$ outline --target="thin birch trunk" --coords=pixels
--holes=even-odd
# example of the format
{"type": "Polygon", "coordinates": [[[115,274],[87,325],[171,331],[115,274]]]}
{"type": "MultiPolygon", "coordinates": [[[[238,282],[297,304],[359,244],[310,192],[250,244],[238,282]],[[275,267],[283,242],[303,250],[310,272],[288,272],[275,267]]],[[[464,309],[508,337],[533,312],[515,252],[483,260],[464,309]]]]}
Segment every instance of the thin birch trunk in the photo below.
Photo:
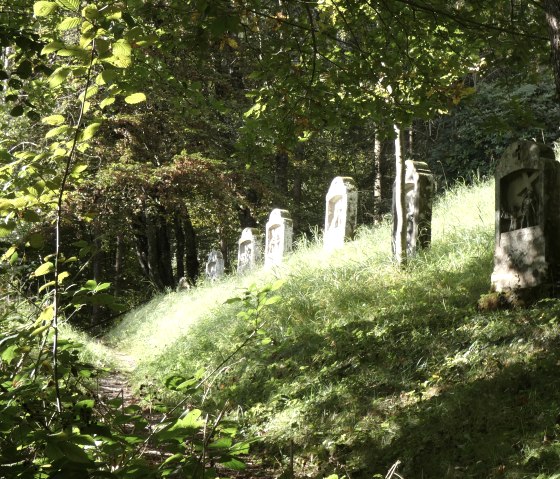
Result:
{"type": "Polygon", "coordinates": [[[398,125],[394,125],[394,129],[396,134],[395,143],[395,165],[396,171],[395,194],[395,204],[397,216],[397,224],[395,234],[395,258],[398,264],[402,266],[406,266],[407,256],[406,204],[405,197],[405,172],[403,140],[402,131],[398,125]]]}

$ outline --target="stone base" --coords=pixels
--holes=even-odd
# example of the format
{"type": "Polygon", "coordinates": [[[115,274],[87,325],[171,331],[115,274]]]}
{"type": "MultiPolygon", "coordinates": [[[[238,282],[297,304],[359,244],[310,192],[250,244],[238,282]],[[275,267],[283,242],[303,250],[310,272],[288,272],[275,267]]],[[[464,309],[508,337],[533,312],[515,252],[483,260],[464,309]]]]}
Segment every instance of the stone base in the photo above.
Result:
{"type": "Polygon", "coordinates": [[[491,278],[492,290],[497,292],[512,291],[535,288],[548,282],[548,265],[545,259],[545,240],[543,232],[540,226],[533,226],[499,234],[499,242],[496,246],[495,255],[495,266],[491,278]]]}

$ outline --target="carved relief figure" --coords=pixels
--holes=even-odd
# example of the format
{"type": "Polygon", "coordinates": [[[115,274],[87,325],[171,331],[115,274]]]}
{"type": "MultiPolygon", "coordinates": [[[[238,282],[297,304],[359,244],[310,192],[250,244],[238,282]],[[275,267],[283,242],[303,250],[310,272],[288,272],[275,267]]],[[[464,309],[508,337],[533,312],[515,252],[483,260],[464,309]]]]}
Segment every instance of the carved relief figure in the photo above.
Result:
{"type": "Polygon", "coordinates": [[[280,228],[279,224],[275,226],[270,228],[269,233],[268,249],[267,253],[272,254],[279,250],[281,245],[280,228]]]}
{"type": "Polygon", "coordinates": [[[337,229],[344,226],[343,224],[344,216],[344,207],[343,203],[342,198],[339,197],[331,201],[331,216],[330,221],[328,227],[329,230],[337,229]]]}
{"type": "Polygon", "coordinates": [[[509,175],[503,179],[502,190],[502,198],[500,211],[501,227],[501,232],[514,231],[518,229],[536,226],[539,221],[540,198],[535,188],[539,175],[539,171],[523,170],[509,175]]]}

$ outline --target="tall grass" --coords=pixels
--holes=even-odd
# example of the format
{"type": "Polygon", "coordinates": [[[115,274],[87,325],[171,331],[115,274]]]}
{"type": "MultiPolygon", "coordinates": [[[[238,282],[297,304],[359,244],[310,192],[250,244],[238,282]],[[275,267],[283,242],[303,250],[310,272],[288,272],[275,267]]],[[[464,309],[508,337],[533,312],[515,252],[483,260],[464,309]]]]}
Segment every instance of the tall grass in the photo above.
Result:
{"type": "Polygon", "coordinates": [[[326,254],[319,239],[299,242],[295,252],[281,266],[269,271],[261,270],[242,278],[233,277],[186,292],[163,295],[128,316],[105,338],[110,345],[134,356],[138,364],[135,374],[137,384],[151,384],[156,391],[166,376],[173,374],[189,375],[201,368],[214,368],[246,338],[248,327],[237,315],[238,307],[223,302],[251,283],[261,287],[283,277],[282,301],[269,307],[265,314],[267,342],[254,341],[230,360],[212,380],[203,397],[207,406],[221,408],[226,404],[241,417],[246,433],[261,437],[266,455],[281,471],[293,458],[297,474],[318,477],[335,471],[355,477],[369,477],[401,459],[405,477],[546,477],[560,466],[560,441],[556,441],[556,416],[560,410],[560,376],[553,371],[560,358],[558,315],[559,308],[555,301],[540,304],[531,310],[479,314],[475,308],[478,297],[489,290],[493,251],[494,196],[492,183],[481,183],[473,186],[459,185],[439,198],[434,209],[432,247],[413,258],[405,269],[398,268],[391,259],[389,222],[358,230],[356,239],[340,250],[326,254]]]}

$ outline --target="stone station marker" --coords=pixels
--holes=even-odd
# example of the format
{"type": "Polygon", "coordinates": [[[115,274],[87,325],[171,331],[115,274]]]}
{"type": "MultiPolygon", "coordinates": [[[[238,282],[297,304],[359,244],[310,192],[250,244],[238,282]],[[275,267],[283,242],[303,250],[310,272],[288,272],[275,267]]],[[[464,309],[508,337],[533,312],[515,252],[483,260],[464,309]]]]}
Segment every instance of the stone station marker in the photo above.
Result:
{"type": "Polygon", "coordinates": [[[283,259],[288,253],[292,251],[293,223],[290,214],[287,210],[279,209],[274,209],[271,213],[268,221],[266,225],[265,267],[269,267],[281,263],[283,259]]]}
{"type": "MultiPolygon", "coordinates": [[[[429,247],[431,239],[432,206],[434,190],[434,178],[426,162],[406,160],[405,165],[406,169],[405,174],[405,194],[406,216],[404,223],[407,230],[407,255],[412,256],[420,249],[429,247]]],[[[395,192],[397,188],[393,187],[393,203],[392,207],[393,219],[392,247],[394,256],[396,252],[396,243],[400,238],[396,238],[397,232],[398,216],[400,212],[396,210],[395,192]]]]}
{"type": "Polygon", "coordinates": [[[221,251],[217,250],[212,250],[208,255],[206,266],[206,270],[205,268],[207,278],[211,281],[215,281],[220,278],[224,275],[224,260],[221,251]]]}
{"type": "Polygon", "coordinates": [[[239,241],[237,273],[239,274],[243,274],[255,268],[257,264],[261,261],[262,251],[262,238],[257,228],[244,228],[239,241]]]}
{"type": "Polygon", "coordinates": [[[341,248],[344,244],[345,240],[353,238],[357,223],[358,191],[355,183],[353,179],[349,177],[335,177],[331,184],[326,197],[326,207],[324,237],[324,248],[329,251],[341,248]]]}
{"type": "Polygon", "coordinates": [[[497,165],[495,175],[495,240],[494,269],[491,277],[492,289],[497,292],[527,292],[548,294],[554,282],[558,281],[560,270],[560,163],[556,161],[553,150],[545,145],[529,141],[518,141],[508,147],[497,165]]]}

